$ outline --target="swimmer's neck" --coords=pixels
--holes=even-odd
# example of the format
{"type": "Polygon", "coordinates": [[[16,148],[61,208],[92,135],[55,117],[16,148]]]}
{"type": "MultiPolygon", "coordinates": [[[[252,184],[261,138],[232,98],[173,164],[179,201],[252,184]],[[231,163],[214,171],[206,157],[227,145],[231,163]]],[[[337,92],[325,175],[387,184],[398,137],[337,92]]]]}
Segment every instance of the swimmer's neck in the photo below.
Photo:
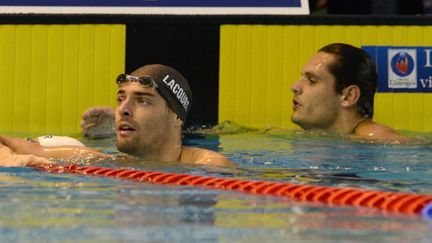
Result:
{"type": "Polygon", "coordinates": [[[128,156],[138,159],[146,161],[161,162],[178,162],[180,161],[182,156],[183,147],[181,144],[177,144],[167,148],[161,148],[157,149],[151,148],[144,149],[144,150],[137,154],[128,154],[128,156]]]}
{"type": "Polygon", "coordinates": [[[328,136],[344,136],[357,135],[359,127],[364,123],[368,121],[370,122],[369,118],[357,114],[355,115],[345,115],[341,116],[333,122],[330,126],[326,127],[306,129],[307,131],[317,135],[328,136]]]}

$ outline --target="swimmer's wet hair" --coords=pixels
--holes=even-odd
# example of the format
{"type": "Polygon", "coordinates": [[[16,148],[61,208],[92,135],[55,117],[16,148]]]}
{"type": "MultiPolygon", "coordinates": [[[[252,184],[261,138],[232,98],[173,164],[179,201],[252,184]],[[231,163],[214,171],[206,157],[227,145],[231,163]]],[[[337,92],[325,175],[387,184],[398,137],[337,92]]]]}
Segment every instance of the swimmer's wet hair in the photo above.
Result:
{"type": "Polygon", "coordinates": [[[374,109],[374,97],[377,87],[377,74],[376,67],[371,58],[365,51],[360,48],[348,44],[340,43],[334,43],[323,47],[318,51],[334,55],[336,57],[336,61],[328,65],[328,69],[336,79],[335,91],[340,94],[344,88],[350,85],[357,85],[360,89],[361,93],[357,107],[360,114],[364,117],[373,118],[374,109]]]}

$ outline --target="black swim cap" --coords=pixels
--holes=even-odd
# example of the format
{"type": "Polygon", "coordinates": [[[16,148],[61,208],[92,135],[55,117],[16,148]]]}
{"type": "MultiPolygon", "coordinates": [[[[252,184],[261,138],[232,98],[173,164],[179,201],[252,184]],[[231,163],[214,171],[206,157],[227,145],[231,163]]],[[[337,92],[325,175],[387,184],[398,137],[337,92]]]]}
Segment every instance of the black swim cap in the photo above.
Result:
{"type": "Polygon", "coordinates": [[[191,107],[192,101],[192,94],[191,89],[187,80],[179,72],[172,68],[168,66],[160,64],[152,64],[150,65],[146,65],[134,71],[132,75],[141,77],[142,76],[147,76],[152,78],[158,85],[157,89],[161,95],[166,101],[168,105],[179,117],[184,123],[188,113],[191,107]]]}

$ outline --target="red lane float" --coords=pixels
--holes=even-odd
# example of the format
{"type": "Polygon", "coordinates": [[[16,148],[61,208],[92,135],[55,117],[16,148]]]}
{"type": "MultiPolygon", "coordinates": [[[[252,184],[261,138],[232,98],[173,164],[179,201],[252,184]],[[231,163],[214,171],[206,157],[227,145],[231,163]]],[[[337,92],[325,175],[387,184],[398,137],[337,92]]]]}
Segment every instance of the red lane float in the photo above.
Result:
{"type": "Polygon", "coordinates": [[[354,188],[344,188],[297,184],[262,181],[241,180],[230,178],[222,178],[184,174],[158,172],[127,169],[119,169],[99,167],[86,167],[75,165],[62,166],[54,165],[46,166],[33,166],[37,169],[53,173],[66,173],[103,176],[108,177],[160,184],[199,186],[214,189],[231,190],[263,195],[281,196],[300,201],[324,203],[333,206],[357,206],[375,208],[385,212],[400,213],[410,215],[415,215],[422,214],[427,218],[432,218],[432,195],[413,194],[405,193],[387,192],[354,188]]]}

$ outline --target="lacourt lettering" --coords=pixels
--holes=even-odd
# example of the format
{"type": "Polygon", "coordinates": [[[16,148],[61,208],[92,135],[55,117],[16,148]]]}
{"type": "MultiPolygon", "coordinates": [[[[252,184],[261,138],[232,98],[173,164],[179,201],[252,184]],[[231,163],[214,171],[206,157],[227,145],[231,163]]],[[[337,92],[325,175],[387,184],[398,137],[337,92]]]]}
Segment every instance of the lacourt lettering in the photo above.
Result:
{"type": "Polygon", "coordinates": [[[186,112],[190,102],[185,92],[181,86],[173,79],[171,79],[168,83],[168,79],[171,77],[168,75],[166,75],[163,80],[164,83],[168,86],[179,102],[183,107],[186,110],[186,112]]]}

